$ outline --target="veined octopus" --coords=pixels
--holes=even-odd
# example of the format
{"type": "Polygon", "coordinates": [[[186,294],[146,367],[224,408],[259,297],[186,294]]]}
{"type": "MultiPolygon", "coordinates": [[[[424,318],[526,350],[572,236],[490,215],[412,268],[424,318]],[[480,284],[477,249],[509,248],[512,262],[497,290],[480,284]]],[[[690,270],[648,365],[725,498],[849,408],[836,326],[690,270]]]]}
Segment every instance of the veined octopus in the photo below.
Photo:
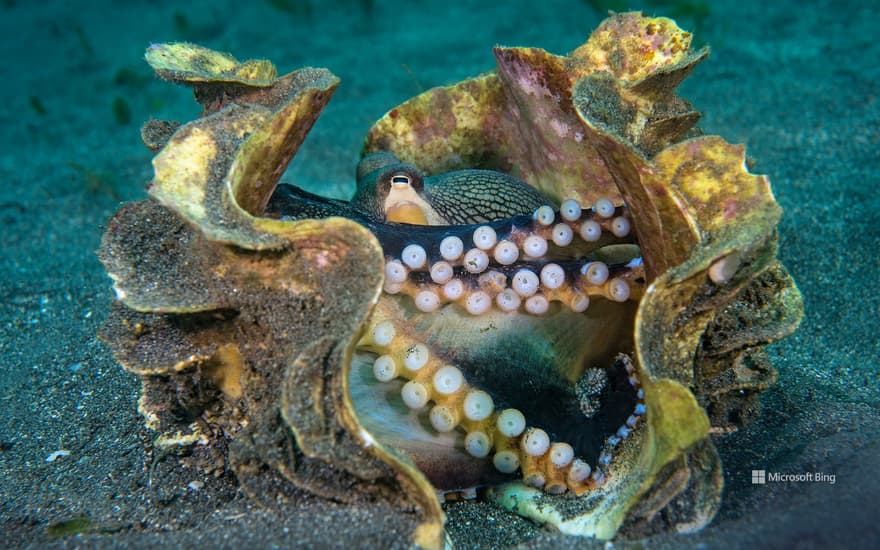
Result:
{"type": "Polygon", "coordinates": [[[644,395],[630,359],[622,354],[616,364],[612,355],[632,348],[631,337],[615,338],[632,320],[634,308],[623,303],[637,301],[644,288],[644,271],[625,210],[604,197],[586,210],[572,198],[555,209],[539,191],[505,174],[486,170],[461,170],[429,178],[387,152],[367,156],[359,165],[357,191],[351,204],[326,200],[285,184],[278,187],[268,212],[285,220],[345,215],[373,231],[386,256],[384,293],[359,344],[350,385],[357,414],[371,435],[406,453],[437,488],[473,494],[475,487],[503,480],[502,474],[519,473],[526,484],[554,494],[583,492],[602,483],[616,446],[630,435],[646,411],[644,395]],[[487,471],[486,462],[470,460],[461,453],[490,460],[496,471],[487,471]],[[371,372],[380,387],[365,379],[364,371],[371,372]],[[555,350],[562,340],[569,349],[563,354],[555,350]],[[411,225],[429,220],[433,227],[411,225]]]}

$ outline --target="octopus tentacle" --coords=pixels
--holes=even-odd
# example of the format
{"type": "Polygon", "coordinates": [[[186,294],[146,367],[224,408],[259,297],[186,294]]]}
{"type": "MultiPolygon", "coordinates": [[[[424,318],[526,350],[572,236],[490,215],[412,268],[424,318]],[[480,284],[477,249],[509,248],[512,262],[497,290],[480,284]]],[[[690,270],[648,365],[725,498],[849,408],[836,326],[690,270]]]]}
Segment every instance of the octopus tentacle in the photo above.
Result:
{"type": "Polygon", "coordinates": [[[345,217],[361,223],[369,223],[367,216],[359,209],[354,207],[347,201],[326,198],[309,192],[295,186],[287,184],[279,184],[268,202],[263,216],[278,218],[285,220],[320,219],[336,216],[345,217]]]}
{"type": "Polygon", "coordinates": [[[505,311],[517,311],[522,307],[526,312],[539,315],[547,312],[550,302],[561,302],[577,312],[586,310],[592,298],[598,297],[617,302],[640,299],[645,272],[640,262],[607,265],[601,262],[572,262],[537,264],[520,264],[514,267],[503,267],[478,274],[469,273],[462,268],[453,268],[444,262],[433,263],[430,275],[423,272],[407,273],[399,261],[390,261],[386,266],[386,283],[384,289],[388,294],[402,294],[411,297],[420,311],[431,312],[448,303],[457,303],[473,314],[480,314],[492,307],[505,311]],[[569,273],[578,273],[570,278],[569,273]]]}
{"type": "Polygon", "coordinates": [[[559,212],[546,205],[539,207],[532,216],[521,216],[475,225],[414,228],[410,226],[384,225],[374,229],[385,251],[387,260],[385,291],[392,294],[402,293],[413,298],[419,311],[430,312],[449,302],[457,302],[474,315],[484,313],[494,306],[504,311],[518,311],[521,307],[527,312],[540,315],[547,312],[550,302],[558,301],[568,305],[575,311],[583,311],[588,307],[590,298],[598,296],[618,302],[640,298],[644,274],[641,262],[636,259],[610,265],[589,255],[607,246],[633,243],[625,207],[615,207],[600,200],[594,208],[584,209],[574,201],[565,201],[559,212]]]}
{"type": "MultiPolygon", "coordinates": [[[[448,253],[439,248],[426,248],[427,258],[433,260],[445,259],[461,265],[464,253],[473,248],[484,250],[494,258],[496,246],[502,243],[515,245],[522,251],[517,257],[539,259],[549,256],[556,257],[580,257],[601,248],[615,244],[634,244],[635,239],[630,230],[631,225],[627,207],[622,206],[601,212],[594,208],[582,209],[576,218],[566,218],[548,205],[543,205],[532,213],[476,224],[445,226],[416,226],[408,224],[380,223],[370,220],[362,220],[376,235],[382,244],[386,255],[399,258],[404,248],[412,244],[427,245],[438,245],[448,238],[452,241],[458,239],[461,243],[460,254],[456,255],[452,248],[448,253]]],[[[498,263],[510,264],[517,260],[503,262],[495,258],[498,263]]]]}
{"type": "Polygon", "coordinates": [[[607,437],[593,465],[582,457],[578,457],[572,444],[562,441],[554,441],[545,429],[530,424],[521,411],[515,408],[498,408],[491,394],[468,381],[462,370],[431,349],[427,344],[397,325],[394,319],[373,319],[358,344],[358,349],[377,355],[372,365],[374,379],[382,383],[389,383],[399,378],[406,380],[400,391],[401,400],[411,410],[427,414],[431,427],[439,433],[446,433],[457,429],[464,433],[464,450],[474,458],[491,460],[495,469],[502,474],[513,474],[520,471],[523,482],[552,494],[561,494],[569,491],[580,494],[602,485],[605,480],[605,472],[613,460],[614,449],[635,430],[646,413],[644,394],[632,363],[625,355],[618,358],[626,370],[629,383],[636,395],[635,403],[628,417],[616,431],[607,437]]]}
{"type": "MultiPolygon", "coordinates": [[[[386,257],[384,293],[408,296],[418,312],[431,313],[443,307],[460,307],[471,315],[486,315],[493,309],[508,313],[522,311],[534,315],[550,314],[552,302],[560,302],[576,313],[585,312],[593,299],[601,298],[613,303],[640,299],[646,278],[626,206],[617,206],[605,198],[588,207],[570,198],[554,208],[536,191],[534,196],[521,194],[516,180],[500,173],[492,176],[497,184],[509,187],[520,201],[512,201],[506,216],[496,216],[499,208],[476,198],[481,174],[470,172],[444,175],[448,193],[471,194],[473,201],[455,202],[460,210],[446,219],[426,213],[424,220],[486,220],[479,223],[440,225],[395,223],[384,216],[406,213],[399,203],[389,208],[389,197],[410,197],[402,201],[421,210],[423,197],[417,194],[432,184],[414,167],[400,163],[393,155],[382,154],[366,157],[359,167],[358,190],[352,203],[326,200],[293,187],[280,186],[268,209],[283,218],[344,215],[368,227],[380,242],[386,257]]],[[[377,311],[357,346],[359,354],[367,354],[370,376],[382,384],[400,387],[398,398],[408,410],[423,415],[436,435],[463,432],[463,450],[473,458],[490,460],[496,474],[511,475],[519,471],[524,483],[552,494],[581,493],[602,485],[618,444],[635,430],[645,412],[644,393],[632,364],[624,355],[618,358],[633,397],[630,411],[622,410],[621,425],[608,432],[601,444],[581,442],[582,434],[562,429],[569,441],[554,440],[552,426],[534,425],[518,407],[501,408],[490,391],[465,373],[467,367],[432,346],[432,340],[402,316],[377,311]],[[584,449],[596,449],[600,449],[592,462],[579,455],[584,449]]],[[[586,374],[581,389],[573,393],[577,414],[587,420],[594,415],[603,386],[586,374]]],[[[515,400],[530,399],[526,387],[501,396],[515,400]]],[[[440,195],[423,194],[433,202],[426,207],[443,209],[440,195]]],[[[493,188],[494,196],[505,196],[493,188]]],[[[600,423],[603,432],[610,426],[600,423]]]]}

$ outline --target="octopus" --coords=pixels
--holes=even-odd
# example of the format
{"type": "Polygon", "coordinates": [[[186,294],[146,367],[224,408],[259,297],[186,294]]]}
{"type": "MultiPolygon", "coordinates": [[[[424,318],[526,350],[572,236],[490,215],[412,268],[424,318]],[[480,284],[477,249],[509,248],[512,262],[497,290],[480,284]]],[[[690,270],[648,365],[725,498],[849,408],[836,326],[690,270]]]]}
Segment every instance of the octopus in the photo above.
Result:
{"type": "Polygon", "coordinates": [[[199,468],[233,471],[245,492],[268,506],[294,500],[301,490],[343,502],[384,501],[398,510],[416,546],[442,548],[445,498],[479,498],[572,535],[605,539],[697,530],[709,523],[720,506],[723,476],[713,439],[739,428],[759,412],[757,397],[776,377],[763,346],[793,332],[802,314],[801,295],[776,256],[779,212],[766,178],[747,172],[743,148],[697,131],[698,113],[673,90],[709,52],[690,50],[690,36],[668,19],[626,13],[611,16],[571,56],[556,56],[535,48],[495,48],[496,71],[415,96],[382,116],[366,137],[351,201],[333,200],[278,181],[339,82],[324,69],[303,69],[281,76],[268,60],[244,61],[191,44],[155,44],[146,55],[159,77],[192,87],[204,112],[189,124],[150,120],[141,134],[155,156],[148,200],[124,206],[109,224],[99,254],[114,283],[116,299],[101,334],[123,366],[143,380],[140,409],[160,448],[186,447],[199,468]]]}
{"type": "MultiPolygon", "coordinates": [[[[616,446],[630,435],[646,412],[643,393],[631,361],[622,355],[613,373],[618,384],[609,387],[602,362],[580,358],[599,354],[607,346],[584,336],[576,362],[551,366],[554,360],[502,341],[524,327],[511,314],[534,316],[525,323],[555,323],[564,331],[591,331],[590,322],[573,317],[588,310],[592,301],[623,303],[638,299],[644,286],[644,272],[625,209],[602,197],[586,210],[572,198],[557,207],[531,186],[504,173],[487,170],[462,170],[426,177],[414,166],[400,161],[391,153],[367,155],[358,166],[357,190],[351,202],[330,201],[289,185],[279,184],[266,213],[287,221],[343,215],[369,228],[378,239],[386,256],[384,294],[408,299],[377,310],[358,346],[358,363],[383,385],[369,400],[385,400],[412,416],[393,421],[395,433],[407,425],[417,434],[393,434],[395,448],[404,450],[439,490],[474,494],[477,486],[502,477],[485,471],[485,463],[454,455],[461,449],[471,458],[491,460],[496,474],[520,474],[526,484],[553,494],[584,491],[602,483],[616,446]],[[441,329],[419,334],[413,319],[421,314],[435,314],[466,322],[461,310],[490,324],[488,343],[476,357],[455,349],[456,341],[444,337],[441,329]],[[538,385],[500,384],[496,381],[517,372],[532,379],[542,360],[549,366],[538,385]],[[448,437],[441,469],[437,467],[439,448],[422,442],[457,430],[462,437],[448,437]],[[582,413],[608,389],[606,398],[616,401],[602,416],[582,413]],[[592,386],[582,400],[567,379],[577,380],[580,386],[592,386]],[[418,416],[426,416],[433,434],[422,429],[418,416]],[[544,426],[530,425],[523,411],[544,426]],[[505,408],[495,405],[497,401],[518,406],[505,408]],[[517,360],[504,359],[498,353],[514,355],[517,360]],[[595,372],[604,373],[597,388],[595,372]],[[493,393],[474,386],[476,380],[493,393]],[[592,453],[589,462],[579,456],[592,453]],[[588,372],[584,365],[598,365],[588,372]]],[[[383,411],[363,419],[371,433],[385,435],[391,414],[383,411]]],[[[558,330],[544,329],[553,336],[532,339],[528,346],[547,345],[558,330]]],[[[632,308],[623,307],[617,316],[630,317],[632,308]]],[[[604,317],[611,308],[601,304],[596,307],[604,317]]],[[[350,387],[370,387],[362,379],[350,387]]]]}

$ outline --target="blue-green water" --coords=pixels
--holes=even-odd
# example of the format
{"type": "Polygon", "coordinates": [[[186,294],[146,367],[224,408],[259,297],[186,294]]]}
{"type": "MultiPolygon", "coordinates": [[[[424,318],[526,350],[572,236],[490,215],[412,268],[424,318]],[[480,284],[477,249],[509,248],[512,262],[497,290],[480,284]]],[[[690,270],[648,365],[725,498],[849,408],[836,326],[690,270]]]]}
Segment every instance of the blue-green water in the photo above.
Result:
{"type": "MultiPolygon", "coordinates": [[[[348,198],[364,133],[385,111],[419,92],[492,69],[494,44],[536,46],[562,55],[580,45],[610,9],[641,8],[652,14],[673,16],[713,51],[678,91],[703,113],[702,130],[747,146],[756,173],[768,174],[785,213],[780,226],[780,256],[804,294],[806,316],[798,333],[771,349],[781,380],[763,398],[763,414],[750,428],[717,441],[725,466],[725,504],[714,523],[700,534],[684,539],[659,539],[654,544],[808,548],[877,543],[876,514],[880,391],[880,282],[877,249],[880,244],[880,47],[876,40],[876,12],[871,2],[654,1],[650,2],[392,2],[372,1],[144,2],[28,2],[10,0],[0,3],[0,96],[0,217],[3,229],[0,295],[0,546],[233,544],[320,546],[324,543],[387,546],[395,535],[394,519],[366,508],[310,501],[290,506],[286,516],[266,512],[237,493],[229,477],[202,477],[146,450],[150,440],[137,413],[138,386],[95,337],[112,299],[111,283],[93,253],[107,222],[121,202],[144,198],[152,157],[140,142],[139,126],[147,118],[190,120],[198,111],[187,90],[154,80],[142,56],[149,43],[186,39],[245,58],[268,57],[284,72],[303,66],[328,67],[343,80],[340,87],[290,168],[284,180],[333,197],[348,198]],[[753,468],[789,474],[817,472],[836,475],[835,483],[750,483],[753,468]],[[51,537],[49,526],[86,516],[85,535],[51,537]]],[[[575,543],[474,503],[449,507],[449,531],[461,548],[528,542],[536,547],[575,543]]]]}

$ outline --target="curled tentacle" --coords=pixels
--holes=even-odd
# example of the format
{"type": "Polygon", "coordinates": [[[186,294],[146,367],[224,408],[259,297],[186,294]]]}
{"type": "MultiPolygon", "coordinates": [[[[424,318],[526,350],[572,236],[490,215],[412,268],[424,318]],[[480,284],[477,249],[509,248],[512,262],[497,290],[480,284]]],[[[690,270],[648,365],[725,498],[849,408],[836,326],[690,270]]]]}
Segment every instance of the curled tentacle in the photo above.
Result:
{"type": "MultiPolygon", "coordinates": [[[[529,414],[533,407],[527,389],[499,394],[491,388],[483,388],[470,372],[474,366],[452,361],[439,350],[419,338],[402,319],[384,318],[380,315],[371,322],[358,344],[359,353],[371,355],[371,375],[376,381],[393,389],[386,393],[389,408],[402,407],[423,419],[438,436],[454,433],[457,447],[474,459],[487,461],[498,474],[511,476],[518,472],[523,482],[552,494],[571,492],[580,494],[602,485],[618,444],[636,430],[646,412],[644,393],[631,361],[627,356],[619,355],[610,372],[621,381],[616,394],[626,393],[627,407],[606,413],[609,418],[572,420],[576,423],[588,422],[594,432],[592,439],[575,437],[565,442],[565,425],[553,426],[536,424],[529,414]]],[[[432,463],[431,458],[420,453],[417,445],[407,450],[440,489],[461,489],[461,487],[446,487],[448,472],[432,463]]],[[[401,419],[401,426],[374,426],[377,431],[401,433],[407,431],[401,419]]],[[[474,469],[473,464],[459,458],[458,469],[474,469]]],[[[607,387],[592,390],[591,398],[596,399],[607,387]]],[[[588,370],[584,378],[597,377],[588,370]]],[[[606,382],[609,374],[598,370],[606,382]]]]}

